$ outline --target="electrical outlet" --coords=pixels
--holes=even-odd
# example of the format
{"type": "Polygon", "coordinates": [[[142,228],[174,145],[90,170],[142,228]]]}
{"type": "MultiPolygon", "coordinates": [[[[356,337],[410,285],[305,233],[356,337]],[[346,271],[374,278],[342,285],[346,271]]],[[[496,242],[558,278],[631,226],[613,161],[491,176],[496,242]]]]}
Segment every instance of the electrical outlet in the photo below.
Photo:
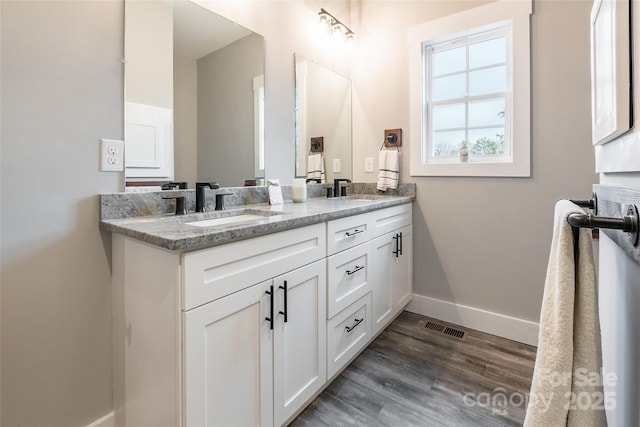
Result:
{"type": "Polygon", "coordinates": [[[335,173],[339,173],[341,170],[341,159],[333,159],[333,172],[335,173]]]}
{"type": "Polygon", "coordinates": [[[124,171],[124,141],[119,140],[101,139],[101,146],[100,150],[101,158],[101,162],[100,171],[124,171]]]}
{"type": "Polygon", "coordinates": [[[364,169],[365,167],[365,172],[373,172],[374,170],[374,168],[373,157],[365,157],[365,162],[364,169]]]}

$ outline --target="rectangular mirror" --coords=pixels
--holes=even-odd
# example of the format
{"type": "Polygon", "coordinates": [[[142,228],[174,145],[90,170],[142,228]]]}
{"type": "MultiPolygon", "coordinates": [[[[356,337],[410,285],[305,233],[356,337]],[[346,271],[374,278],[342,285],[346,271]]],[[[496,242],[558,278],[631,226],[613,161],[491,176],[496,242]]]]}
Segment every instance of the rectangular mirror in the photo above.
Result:
{"type": "Polygon", "coordinates": [[[128,185],[138,182],[187,181],[192,189],[196,181],[217,182],[222,186],[242,186],[246,179],[260,179],[264,178],[264,37],[234,23],[191,1],[183,0],[125,1],[125,177],[128,185]]]}
{"type": "Polygon", "coordinates": [[[345,178],[352,179],[352,87],[349,79],[296,53],[295,58],[296,104],[296,177],[317,178],[316,166],[321,155],[324,166],[326,183],[336,178],[345,178]]]}

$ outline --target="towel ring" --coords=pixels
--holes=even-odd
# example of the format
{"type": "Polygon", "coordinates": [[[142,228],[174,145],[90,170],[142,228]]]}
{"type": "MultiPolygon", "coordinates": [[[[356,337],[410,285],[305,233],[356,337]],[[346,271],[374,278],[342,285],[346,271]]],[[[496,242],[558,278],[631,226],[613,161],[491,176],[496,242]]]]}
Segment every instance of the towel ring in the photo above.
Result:
{"type": "Polygon", "coordinates": [[[634,205],[625,205],[622,210],[627,213],[621,218],[601,217],[591,214],[581,214],[575,213],[568,216],[567,221],[571,226],[581,228],[588,228],[613,229],[620,230],[627,233],[630,240],[634,246],[637,246],[639,239],[639,227],[638,208],[634,205]]]}
{"type": "MultiPolygon", "coordinates": [[[[386,145],[387,141],[383,141],[382,146],[381,144],[380,151],[382,151],[385,147],[385,143],[386,145]]],[[[400,150],[399,149],[399,146],[395,145],[395,147],[399,153],[400,150]]]]}

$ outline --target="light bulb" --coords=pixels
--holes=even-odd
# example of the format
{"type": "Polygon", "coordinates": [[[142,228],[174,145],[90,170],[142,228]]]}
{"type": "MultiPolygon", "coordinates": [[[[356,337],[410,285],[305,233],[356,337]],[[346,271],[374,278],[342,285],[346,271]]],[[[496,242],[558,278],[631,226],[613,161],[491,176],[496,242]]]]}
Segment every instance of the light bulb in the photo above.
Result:
{"type": "Polygon", "coordinates": [[[321,11],[319,14],[320,26],[320,27],[323,31],[327,33],[330,32],[331,28],[331,19],[329,15],[321,11]]]}
{"type": "Polygon", "coordinates": [[[354,41],[354,34],[352,31],[348,31],[345,35],[346,41],[349,46],[353,45],[354,41]]]}
{"type": "Polygon", "coordinates": [[[334,23],[331,27],[331,31],[334,36],[340,36],[343,32],[344,29],[342,25],[338,23],[334,23]]]}

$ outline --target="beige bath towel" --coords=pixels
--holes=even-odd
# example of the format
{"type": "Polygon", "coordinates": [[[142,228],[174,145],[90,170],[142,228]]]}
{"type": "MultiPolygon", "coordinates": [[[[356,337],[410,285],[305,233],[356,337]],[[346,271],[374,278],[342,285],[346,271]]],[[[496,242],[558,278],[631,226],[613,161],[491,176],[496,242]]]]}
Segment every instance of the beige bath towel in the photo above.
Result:
{"type": "Polygon", "coordinates": [[[606,426],[602,382],[600,378],[602,362],[595,276],[593,261],[591,229],[579,229],[578,241],[574,247],[574,233],[566,218],[572,213],[585,213],[578,206],[566,200],[562,200],[556,203],[553,235],[542,304],[537,353],[528,407],[524,423],[524,427],[553,426],[606,426]]]}

